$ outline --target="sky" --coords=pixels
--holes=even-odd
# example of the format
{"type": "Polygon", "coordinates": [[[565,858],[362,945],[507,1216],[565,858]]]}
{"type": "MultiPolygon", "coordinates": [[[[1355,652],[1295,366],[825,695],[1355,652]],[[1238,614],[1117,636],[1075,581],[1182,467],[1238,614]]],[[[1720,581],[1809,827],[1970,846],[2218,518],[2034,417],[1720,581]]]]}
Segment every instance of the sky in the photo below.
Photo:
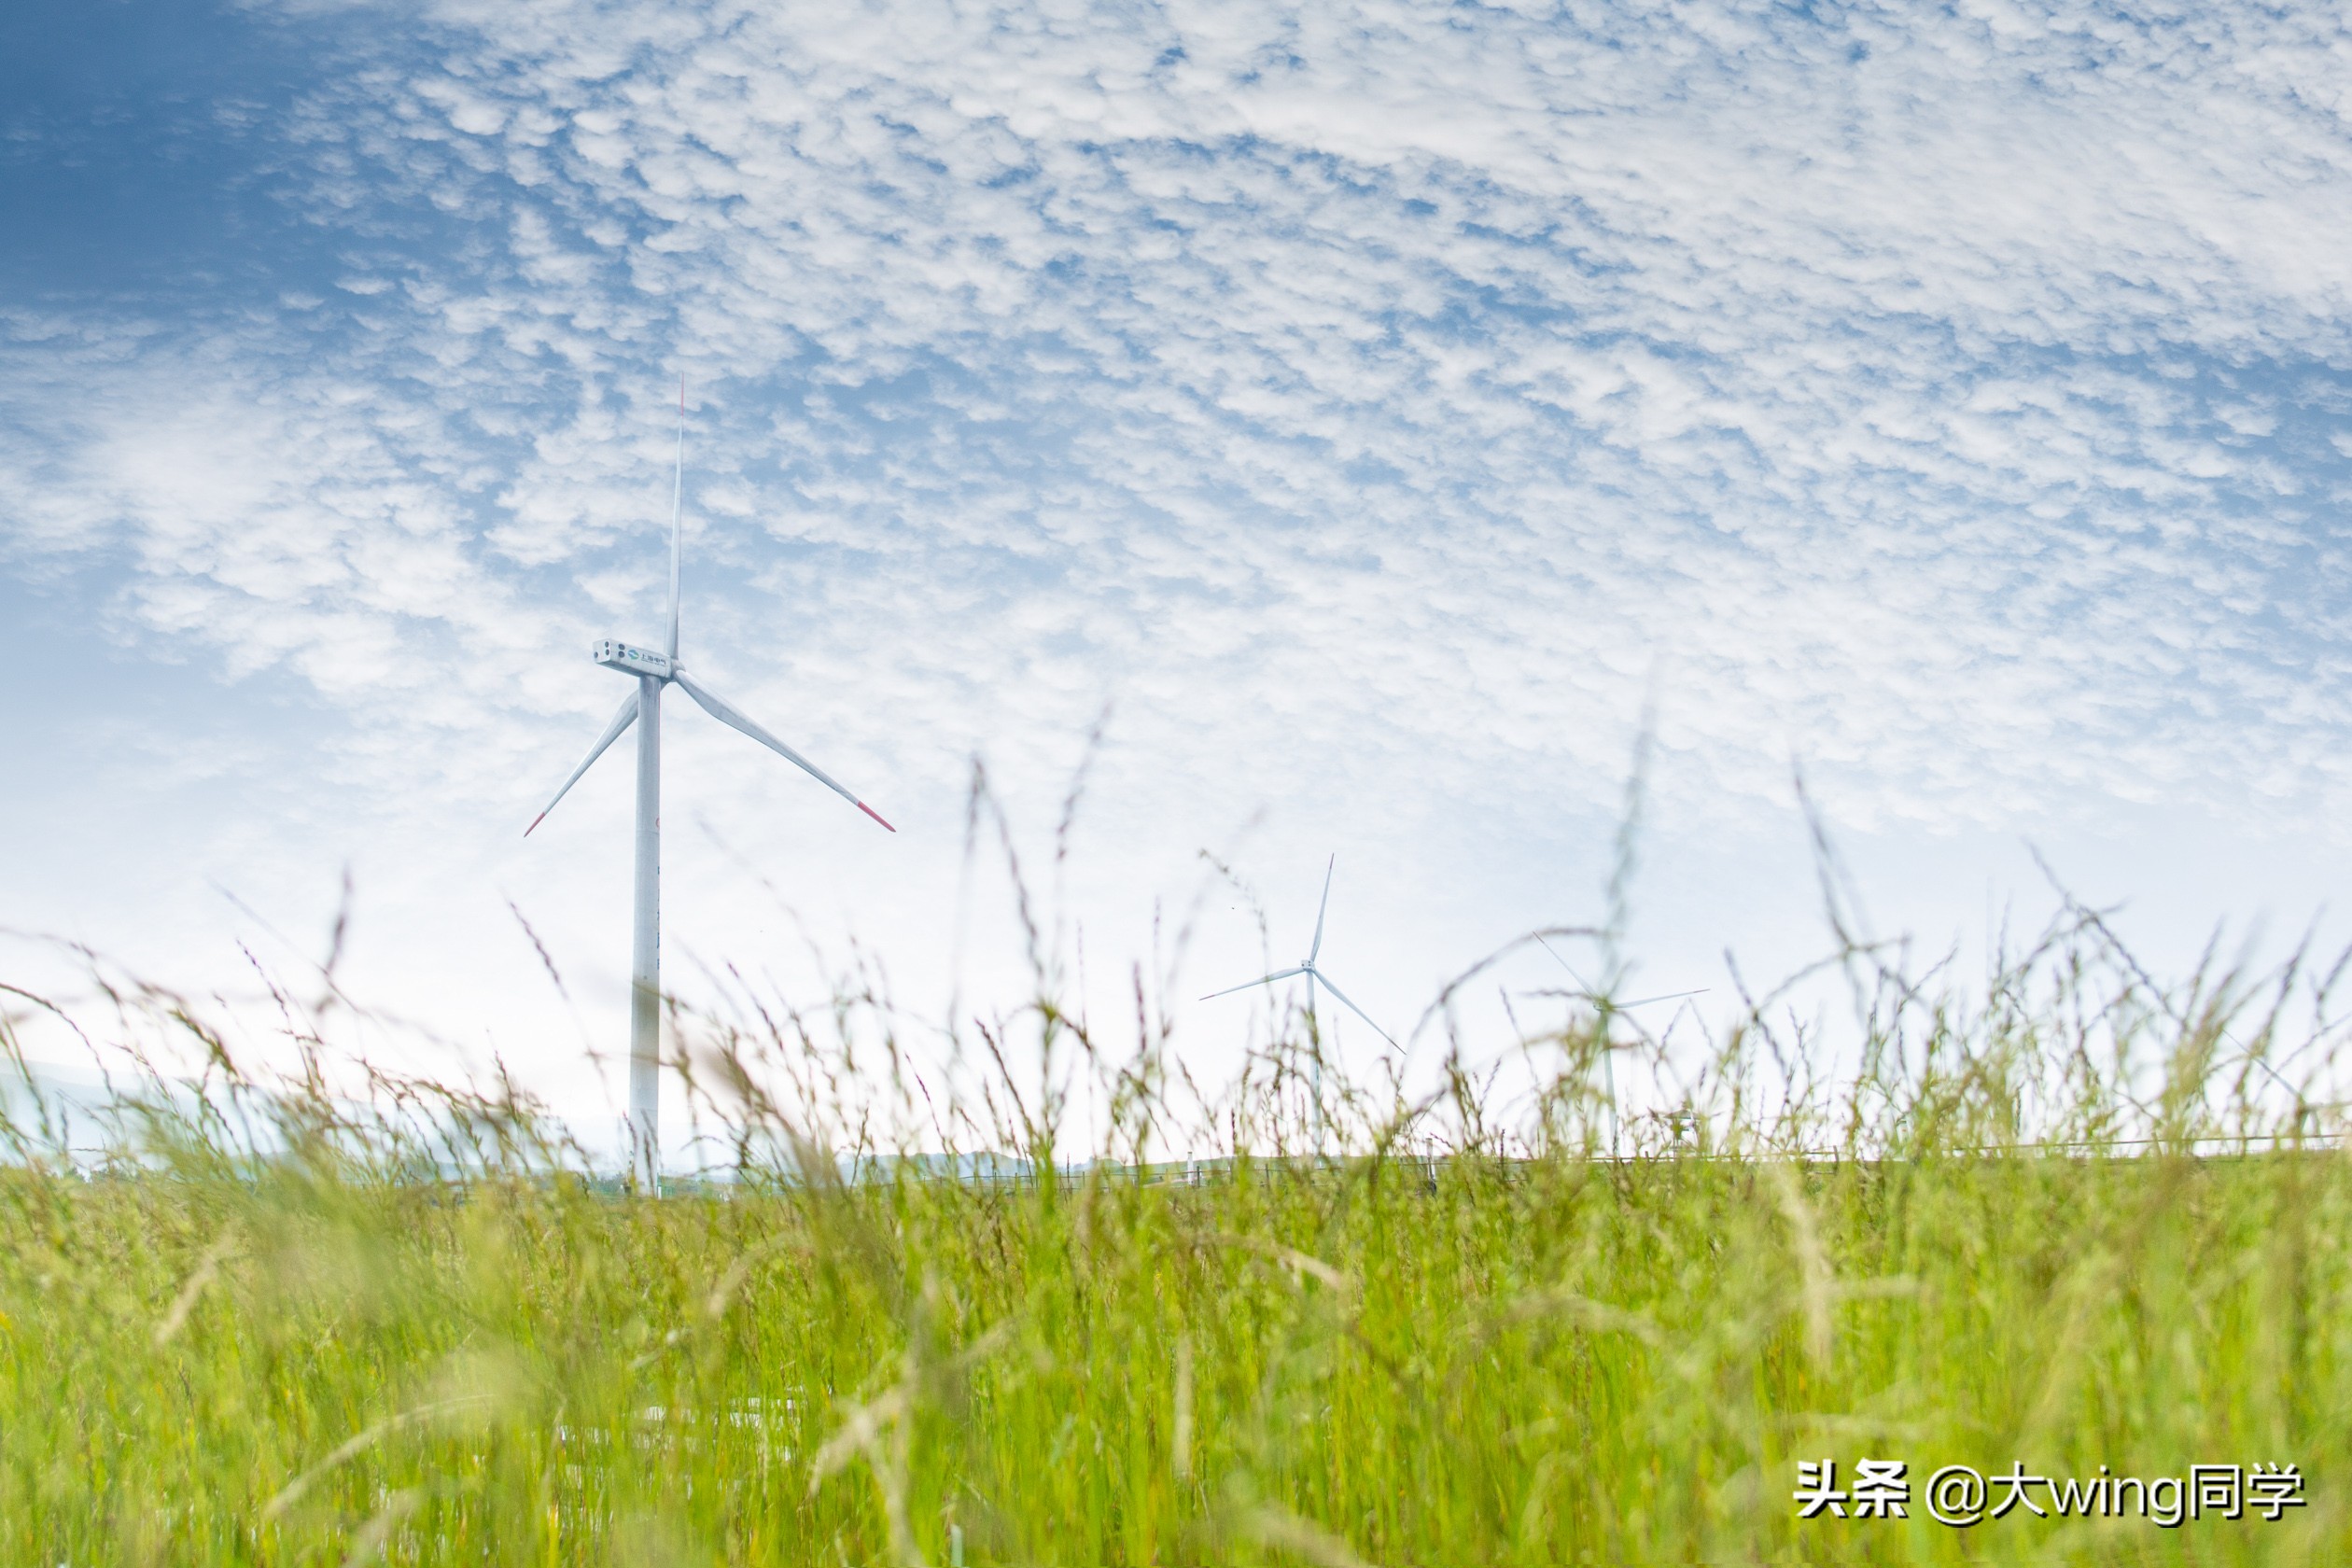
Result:
{"type": "MultiPolygon", "coordinates": [[[[526,825],[623,693],[589,642],[659,639],[679,378],[686,382],[686,665],[878,807],[896,835],[678,700],[665,725],[666,974],[688,996],[730,962],[799,998],[863,953],[916,1013],[1010,1004],[1021,988],[1001,858],[964,852],[975,759],[1097,1003],[1114,1013],[1139,962],[1184,1000],[1303,951],[1331,856],[1330,973],[1401,1039],[1445,979],[1531,927],[1598,921],[1640,737],[1651,735],[1627,946],[1637,988],[1732,990],[1723,954],[1771,975],[1826,949],[1799,775],[1879,934],[1968,949],[2051,913],[2055,877],[2176,968],[2217,929],[2344,936],[2326,911],[2352,860],[2352,558],[2343,517],[2352,473],[2352,33],[2344,6],[1211,4],[828,5],[32,0],[0,14],[0,625],[10,761],[0,772],[0,917],[18,983],[66,987],[57,936],[202,992],[317,960],[350,872],[349,987],[588,1113],[616,1091],[582,1056],[625,1032],[630,768],[617,750],[525,841],[526,825]],[[1085,788],[1057,870],[1053,831],[1083,762],[1085,788]],[[567,982],[559,997],[513,913],[520,909],[567,982]]],[[[1209,1072],[1232,1065],[1266,1009],[1234,999],[1179,1007],[1178,1044],[1209,1072]]],[[[1525,991],[1561,978],[1522,952],[1495,979],[1525,991]]]]}

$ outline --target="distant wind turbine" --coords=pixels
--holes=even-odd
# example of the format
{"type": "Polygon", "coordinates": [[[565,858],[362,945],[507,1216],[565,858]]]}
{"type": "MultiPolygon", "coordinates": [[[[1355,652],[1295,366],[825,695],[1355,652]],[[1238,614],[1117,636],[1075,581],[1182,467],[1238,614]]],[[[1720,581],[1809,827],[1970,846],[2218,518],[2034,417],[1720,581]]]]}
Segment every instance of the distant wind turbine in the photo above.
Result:
{"type": "MultiPolygon", "coordinates": [[[[1310,1036],[1317,1040],[1315,987],[1319,983],[1392,1046],[1398,1049],[1397,1043],[1328,978],[1317,966],[1323,937],[1333,873],[1336,868],[1336,853],[1327,864],[1326,877],[1309,955],[1297,965],[1201,998],[1205,1001],[1303,975],[1308,982],[1307,1013],[1310,1036]]],[[[1322,1127],[1322,1110],[1320,1089],[1321,1056],[1318,1048],[1312,1070],[1319,1155],[1322,1127]]]]}
{"type": "Polygon", "coordinates": [[[1315,987],[1318,982],[1393,1046],[1397,1043],[1317,967],[1336,857],[1335,853],[1327,864],[1326,878],[1309,953],[1296,967],[1280,971],[1246,983],[1203,996],[1205,1001],[1297,976],[1306,976],[1308,983],[1308,1015],[1311,1024],[1315,1015],[1315,987]]]}
{"type": "MultiPolygon", "coordinates": [[[[1571,999],[1589,1001],[1600,1009],[1604,1026],[1610,1013],[1621,1013],[1662,1001],[1682,1000],[1708,993],[1708,987],[1619,1002],[1603,992],[1595,992],[1577,972],[1539,934],[1535,940],[1581,987],[1571,999]]],[[[1618,1154],[1619,1116],[1614,1083],[1613,1046],[1604,1037],[1601,1054],[1604,1073],[1604,1088],[1610,1118],[1610,1146],[1612,1159],[1618,1154]]]]}
{"type": "Polygon", "coordinates": [[[594,662],[634,678],[634,688],[588,752],[525,833],[527,837],[602,754],[634,722],[638,723],[636,782],[636,836],[629,1100],[626,1132],[633,1172],[640,1188],[652,1193],[658,1186],[658,1043],[660,1009],[659,905],[660,719],[662,688],[675,682],[709,715],[783,756],[893,833],[895,829],[843,785],[689,676],[679,661],[682,555],[682,471],[685,406],[681,377],[670,555],[666,652],[657,652],[608,638],[592,646],[594,662]]]}

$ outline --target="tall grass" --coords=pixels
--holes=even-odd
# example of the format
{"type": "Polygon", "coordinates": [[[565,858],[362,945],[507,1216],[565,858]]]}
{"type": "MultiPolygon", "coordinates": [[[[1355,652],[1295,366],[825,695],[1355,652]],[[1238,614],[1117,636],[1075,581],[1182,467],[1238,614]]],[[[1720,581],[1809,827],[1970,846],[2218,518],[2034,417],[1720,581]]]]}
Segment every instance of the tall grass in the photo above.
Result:
{"type": "Polygon", "coordinates": [[[9,1563],[1523,1562],[2345,1561],[2352,1545],[2352,1184],[2331,1083],[2332,976],[2291,965],[2257,985],[2209,966],[2173,987],[2149,979],[2089,911],[2075,909],[1972,995],[1849,941],[1822,973],[1850,989],[1857,1025],[1838,1052],[1790,1032],[1779,994],[1758,995],[1717,1040],[1669,1051],[1604,1003],[1503,1043],[1515,1091],[1432,1012],[1443,1071],[1419,1099],[1391,1081],[1350,1082],[1295,1017],[1228,1085],[1197,1085],[1146,979],[1116,1039],[1061,1010],[1045,938],[1030,1007],[918,1053],[892,1011],[856,987],[808,1013],[743,993],[724,1016],[675,1016],[695,1111],[726,1175],[649,1197],[602,1181],[521,1096],[336,1073],[333,987],[285,1014],[304,1067],[264,1078],[178,997],[115,983],[109,1030],[127,1043],[177,1030],[207,1066],[194,1086],[159,1075],[120,1090],[102,1157],[19,1103],[0,1186],[0,1560],[9,1563]],[[1865,1457],[2066,1476],[2180,1477],[2195,1463],[2298,1463],[2309,1503],[2278,1522],[2017,1516],[1958,1530],[1928,1519],[1797,1518],[1797,1462],[1865,1457]]]}

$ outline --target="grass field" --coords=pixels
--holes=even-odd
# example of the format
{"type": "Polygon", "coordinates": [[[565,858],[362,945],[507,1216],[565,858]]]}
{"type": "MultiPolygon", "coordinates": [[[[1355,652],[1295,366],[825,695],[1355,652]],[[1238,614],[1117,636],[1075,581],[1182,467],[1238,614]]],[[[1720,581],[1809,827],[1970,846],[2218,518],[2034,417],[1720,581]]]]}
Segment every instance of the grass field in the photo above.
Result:
{"type": "MultiPolygon", "coordinates": [[[[151,1093],[100,1170],[25,1116],[0,1192],[0,1561],[29,1564],[248,1563],[2322,1561],[2352,1558],[2352,1164],[2334,1147],[2327,976],[2155,987],[2080,917],[1963,1001],[1846,952],[1859,1027],[1844,1071],[1817,1073],[1761,998],[1740,1027],[1682,1063],[1680,1099],[1621,1123],[1604,1097],[1650,1050],[1622,1017],[1589,1009],[1512,1048],[1531,1091],[1498,1101],[1463,1046],[1446,1087],[1417,1105],[1330,1073],[1319,1160],[1302,1030],[1256,1053],[1243,1081],[1200,1093],[1152,1011],[1119,1051],[1044,1005],[978,1040],[947,1112],[851,1003],[748,1033],[687,1019],[703,1112],[738,1141],[739,1180],[642,1197],[579,1178],[525,1107],[409,1085],[404,1119],[301,1083],[254,1084],[218,1048],[205,1102],[151,1093]],[[2177,1482],[2198,1464],[2298,1466],[2301,1496],[2279,1519],[2189,1517],[2177,1482]],[[1907,1518],[1799,1518],[1799,1463],[1832,1459],[1841,1491],[1862,1459],[1907,1463],[1907,1518]],[[1943,1465],[2022,1466],[2032,1505],[1963,1528],[1930,1518],[1925,1484],[1943,1465]],[[911,1108],[966,1149],[1003,1151],[983,1178],[901,1159],[871,1130],[911,1108]],[[1088,1097],[1105,1131],[1085,1163],[1055,1142],[1088,1097]],[[2058,1482],[2110,1482],[2057,1517],[2058,1482]],[[889,1082],[896,1098],[859,1102],[843,1085],[889,1082]]],[[[198,1030],[176,1000],[147,993],[123,1014],[198,1030]]]]}

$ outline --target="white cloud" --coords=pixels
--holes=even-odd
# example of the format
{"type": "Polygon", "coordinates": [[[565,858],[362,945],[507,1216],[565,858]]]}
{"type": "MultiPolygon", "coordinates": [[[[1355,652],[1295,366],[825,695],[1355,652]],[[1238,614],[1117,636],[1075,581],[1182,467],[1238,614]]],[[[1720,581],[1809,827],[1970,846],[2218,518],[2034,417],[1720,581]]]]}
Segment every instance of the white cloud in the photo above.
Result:
{"type": "MultiPolygon", "coordinates": [[[[1100,797],[1153,866],[1260,804],[1379,839],[1461,809],[1512,826],[1610,808],[1653,669],[1661,699],[1661,799],[1687,820],[1734,828],[1785,799],[1792,749],[1847,823],[1998,827],[2161,801],[2334,832],[2345,819],[2344,537],[2352,207],[2340,27],[2322,16],[2220,5],[2136,21],[2092,6],[1518,7],[1393,3],[1305,10],[1240,4],[655,7],[454,4],[309,97],[285,133],[307,206],[344,252],[286,315],[12,318],[19,562],[91,551],[119,575],[116,611],[162,647],[205,647],[230,670],[289,666],[355,721],[336,766],[404,796],[419,768],[518,812],[560,773],[609,693],[575,663],[587,637],[654,624],[670,375],[682,365],[694,394],[691,652],[841,771],[945,800],[974,749],[1041,802],[1106,696],[1122,702],[1100,797]]],[[[711,758],[748,804],[767,777],[711,758]]]]}

